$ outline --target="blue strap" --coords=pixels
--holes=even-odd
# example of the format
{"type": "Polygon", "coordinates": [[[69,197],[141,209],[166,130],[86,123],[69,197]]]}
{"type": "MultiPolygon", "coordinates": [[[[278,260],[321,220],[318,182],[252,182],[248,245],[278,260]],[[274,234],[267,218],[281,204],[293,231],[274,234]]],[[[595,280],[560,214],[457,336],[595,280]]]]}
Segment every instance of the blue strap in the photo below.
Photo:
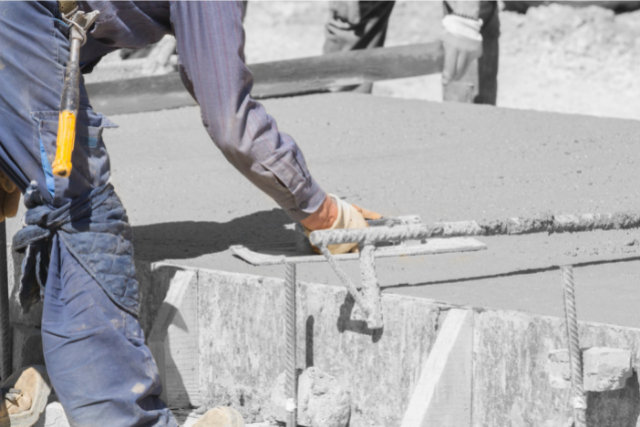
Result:
{"type": "Polygon", "coordinates": [[[43,169],[45,176],[45,180],[47,189],[53,198],[55,194],[55,182],[51,166],[49,163],[47,155],[43,145],[42,138],[39,139],[40,149],[41,161],[43,169]]]}

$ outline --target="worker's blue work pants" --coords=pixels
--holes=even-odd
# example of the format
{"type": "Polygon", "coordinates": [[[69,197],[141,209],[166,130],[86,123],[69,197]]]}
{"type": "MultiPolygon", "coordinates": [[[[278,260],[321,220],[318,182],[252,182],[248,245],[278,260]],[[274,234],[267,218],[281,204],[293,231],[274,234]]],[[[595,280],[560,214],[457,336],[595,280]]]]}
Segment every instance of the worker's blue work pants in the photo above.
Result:
{"type": "Polygon", "coordinates": [[[43,345],[48,372],[71,424],[75,426],[112,426],[116,427],[143,426],[177,426],[171,413],[159,398],[162,391],[156,365],[148,347],[144,343],[144,335],[137,318],[116,306],[103,290],[69,253],[59,239],[55,238],[51,256],[50,269],[45,291],[42,327],[43,345]]]}
{"type": "MultiPolygon", "coordinates": [[[[142,426],[178,426],[171,413],[159,398],[161,387],[156,366],[135,315],[124,310],[110,298],[88,272],[79,264],[59,237],[53,236],[50,267],[45,289],[42,331],[46,365],[54,388],[73,426],[129,427],[142,426]]],[[[73,158],[73,173],[69,179],[53,177],[50,165],[55,154],[58,113],[65,65],[69,55],[69,44],[64,23],[59,20],[56,2],[0,2],[0,168],[24,191],[31,180],[36,180],[46,204],[59,207],[106,183],[110,173],[109,160],[102,138],[102,129],[114,126],[103,116],[92,110],[82,84],[76,143],[73,158]]]]}

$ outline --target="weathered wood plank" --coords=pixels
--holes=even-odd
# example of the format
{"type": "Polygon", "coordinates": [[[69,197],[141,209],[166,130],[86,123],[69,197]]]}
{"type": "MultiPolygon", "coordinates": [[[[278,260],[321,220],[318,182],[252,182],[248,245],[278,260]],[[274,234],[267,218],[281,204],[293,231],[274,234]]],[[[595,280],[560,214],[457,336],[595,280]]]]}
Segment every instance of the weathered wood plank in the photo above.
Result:
{"type": "Polygon", "coordinates": [[[162,398],[169,405],[182,407],[199,404],[199,363],[197,313],[197,291],[196,274],[192,271],[183,271],[177,270],[166,297],[159,311],[151,332],[148,343],[157,365],[163,386],[162,398]]]}
{"type": "Polygon", "coordinates": [[[404,415],[401,427],[425,427],[430,426],[453,427],[469,427],[471,422],[472,352],[473,326],[473,314],[470,310],[450,309],[443,325],[438,334],[436,341],[423,366],[419,380],[410,399],[409,405],[404,415]]]}
{"type": "Polygon", "coordinates": [[[362,83],[432,74],[442,72],[443,54],[441,41],[431,43],[334,53],[320,56],[256,64],[249,66],[256,80],[251,94],[257,98],[262,98],[300,94],[342,86],[357,85],[362,83]]]}

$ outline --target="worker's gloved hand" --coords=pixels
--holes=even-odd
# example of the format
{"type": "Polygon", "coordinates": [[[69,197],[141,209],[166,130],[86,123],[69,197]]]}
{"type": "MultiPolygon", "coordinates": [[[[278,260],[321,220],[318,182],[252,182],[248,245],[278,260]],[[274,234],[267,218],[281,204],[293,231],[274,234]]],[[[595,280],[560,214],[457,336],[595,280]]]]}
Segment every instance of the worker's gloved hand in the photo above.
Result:
{"type": "Polygon", "coordinates": [[[7,218],[11,218],[16,216],[19,206],[21,193],[17,187],[4,173],[0,172],[0,222],[4,221],[7,218]]]}
{"type": "Polygon", "coordinates": [[[465,73],[472,61],[482,56],[482,38],[480,31],[483,21],[450,14],[443,18],[443,26],[445,30],[443,38],[444,56],[444,65],[442,79],[444,85],[461,78],[465,73]]]}
{"type": "Polygon", "coordinates": [[[229,407],[216,407],[209,410],[192,426],[195,427],[244,427],[245,424],[241,414],[233,408],[229,407]]]}
{"type": "MultiPolygon", "coordinates": [[[[330,202],[336,203],[337,211],[337,215],[335,220],[330,227],[324,227],[318,229],[347,229],[364,228],[368,227],[366,220],[373,220],[383,218],[380,214],[367,210],[355,205],[350,204],[334,195],[328,195],[327,198],[331,198],[330,202]]],[[[357,252],[358,248],[358,243],[345,243],[347,244],[331,245],[327,247],[332,254],[339,254],[351,252],[357,252]]],[[[313,230],[304,227],[306,235],[309,236],[313,230]]],[[[318,247],[312,246],[314,250],[319,253],[318,247]]]]}

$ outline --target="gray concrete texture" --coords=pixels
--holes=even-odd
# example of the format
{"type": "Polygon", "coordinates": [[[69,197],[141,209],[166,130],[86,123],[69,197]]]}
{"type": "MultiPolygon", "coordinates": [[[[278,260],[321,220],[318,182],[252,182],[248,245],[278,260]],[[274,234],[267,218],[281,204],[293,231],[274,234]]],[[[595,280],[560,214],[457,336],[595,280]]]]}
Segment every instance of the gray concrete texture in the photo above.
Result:
{"type": "MultiPolygon", "coordinates": [[[[324,189],[384,215],[420,214],[425,222],[536,216],[540,214],[639,211],[640,195],[635,189],[636,175],[635,154],[640,123],[636,121],[393,99],[351,94],[331,94],[264,101],[267,111],[277,119],[280,129],[292,135],[304,151],[310,169],[324,189]]],[[[233,244],[260,244],[293,240],[292,232],[283,227],[292,221],[269,199],[231,167],[205,133],[197,107],[112,117],[121,127],[104,133],[112,160],[113,180],[134,225],[136,257],[142,261],[174,261],[184,265],[280,277],[284,269],[277,267],[252,267],[231,256],[227,248],[233,244]]],[[[560,274],[549,266],[614,258],[640,256],[640,237],[636,229],[572,234],[486,237],[487,251],[379,261],[380,283],[390,291],[457,303],[519,310],[561,316],[560,274]],[[536,274],[510,275],[522,269],[536,274]]],[[[640,265],[638,261],[576,269],[579,319],[640,327],[640,311],[635,309],[634,291],[640,265]]],[[[302,266],[299,277],[310,282],[339,284],[328,264],[302,266]]],[[[18,220],[9,221],[9,236],[19,227],[18,220]]],[[[350,273],[357,275],[357,263],[347,263],[350,273]]]]}
{"type": "MultiPolygon", "coordinates": [[[[347,94],[336,94],[270,100],[263,102],[282,130],[292,135],[302,148],[311,171],[326,190],[388,216],[419,213],[425,221],[529,217],[544,213],[616,212],[640,209],[640,195],[635,189],[637,169],[635,155],[640,122],[514,110],[480,106],[444,104],[347,94]]],[[[231,256],[227,248],[233,244],[259,244],[292,240],[292,232],[283,227],[292,221],[225,161],[202,127],[198,107],[112,117],[121,127],[104,133],[112,160],[113,180],[134,225],[136,257],[142,261],[172,261],[186,265],[237,272],[282,277],[283,267],[252,267],[231,256]]],[[[487,251],[379,261],[380,283],[394,292],[452,302],[562,316],[560,272],[546,270],[549,266],[611,258],[640,256],[640,239],[637,230],[480,238],[490,247],[487,251]],[[536,274],[503,276],[514,271],[542,269],[536,274]]],[[[639,261],[576,268],[579,319],[640,327],[640,312],[633,297],[640,265],[639,261]]],[[[327,264],[301,266],[299,277],[310,282],[338,284],[338,279],[327,264]]],[[[348,270],[357,278],[357,263],[348,263],[348,270]]],[[[17,229],[17,221],[11,220],[10,229],[17,229]]]]}

